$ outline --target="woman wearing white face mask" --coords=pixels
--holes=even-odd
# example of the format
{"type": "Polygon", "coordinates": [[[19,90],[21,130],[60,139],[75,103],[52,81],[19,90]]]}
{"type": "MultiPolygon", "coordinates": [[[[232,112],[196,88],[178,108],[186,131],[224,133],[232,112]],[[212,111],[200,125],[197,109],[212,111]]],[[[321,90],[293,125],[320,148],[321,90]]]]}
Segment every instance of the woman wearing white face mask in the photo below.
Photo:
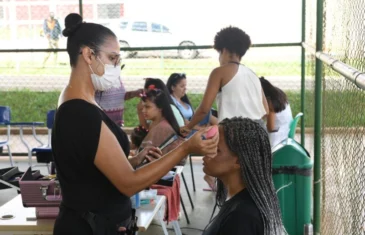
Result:
{"type": "Polygon", "coordinates": [[[111,58],[110,56],[110,60],[115,61],[115,64],[104,64],[101,60],[96,54],[93,49],[90,49],[90,51],[104,67],[104,74],[100,76],[94,72],[90,64],[89,63],[89,67],[92,73],[91,75],[91,79],[95,90],[104,91],[109,89],[113,87],[117,88],[119,85],[119,79],[121,71],[119,55],[116,53],[111,58]]]}
{"type": "Polygon", "coordinates": [[[104,111],[112,121],[114,121],[117,125],[121,126],[123,125],[124,101],[133,98],[139,97],[139,94],[143,92],[143,88],[135,91],[126,92],[125,88],[120,78],[121,69],[120,64],[120,58],[117,64],[111,65],[105,64],[99,59],[100,63],[104,65],[105,71],[104,75],[100,76],[95,73],[90,66],[92,72],[91,76],[93,84],[96,89],[95,95],[95,99],[98,104],[104,111]]]}
{"type": "Polygon", "coordinates": [[[206,130],[202,130],[174,150],[162,157],[160,149],[153,147],[145,148],[142,152],[130,159],[126,157],[129,153],[129,141],[127,135],[102,110],[95,101],[94,96],[96,90],[103,90],[116,86],[120,73],[119,44],[115,34],[107,28],[101,25],[83,22],[80,15],[72,13],[66,17],[63,35],[68,37],[67,50],[70,58],[71,72],[69,83],[60,95],[52,133],[52,149],[56,165],[57,175],[62,191],[62,203],[60,207],[60,212],[54,226],[54,235],[100,235],[114,235],[130,226],[132,213],[130,197],[154,183],[163,176],[187,155],[193,151],[203,155],[216,153],[217,137],[207,140],[202,140],[201,136],[206,130]],[[152,162],[144,167],[134,170],[145,158],[152,162]]]}

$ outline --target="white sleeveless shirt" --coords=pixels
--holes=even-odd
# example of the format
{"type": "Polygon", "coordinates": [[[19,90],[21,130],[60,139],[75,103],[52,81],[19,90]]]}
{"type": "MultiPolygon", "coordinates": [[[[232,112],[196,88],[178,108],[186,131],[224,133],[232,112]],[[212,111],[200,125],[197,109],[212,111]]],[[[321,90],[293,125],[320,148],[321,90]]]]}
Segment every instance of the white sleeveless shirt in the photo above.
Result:
{"type": "Polygon", "coordinates": [[[278,131],[276,132],[269,133],[270,143],[271,141],[271,146],[274,147],[278,144],[284,140],[288,138],[288,136],[290,129],[290,124],[293,119],[290,104],[287,104],[284,110],[278,113],[276,113],[275,118],[275,127],[274,129],[278,131]]]}
{"type": "Polygon", "coordinates": [[[220,92],[217,95],[216,99],[218,111],[218,120],[219,122],[226,118],[238,117],[249,118],[253,120],[260,120],[266,113],[262,100],[263,95],[260,81],[256,74],[251,70],[243,65],[240,64],[237,72],[233,78],[226,84],[222,87],[220,92]]]}

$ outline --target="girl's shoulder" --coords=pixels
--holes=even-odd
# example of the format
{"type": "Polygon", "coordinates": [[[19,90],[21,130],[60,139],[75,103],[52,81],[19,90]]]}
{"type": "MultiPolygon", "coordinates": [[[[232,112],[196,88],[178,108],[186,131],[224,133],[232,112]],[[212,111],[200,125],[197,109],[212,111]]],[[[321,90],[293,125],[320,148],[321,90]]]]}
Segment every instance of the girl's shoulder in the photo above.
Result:
{"type": "Polygon", "coordinates": [[[169,129],[173,129],[169,122],[168,121],[164,119],[164,120],[161,121],[157,126],[160,128],[169,129]]]}

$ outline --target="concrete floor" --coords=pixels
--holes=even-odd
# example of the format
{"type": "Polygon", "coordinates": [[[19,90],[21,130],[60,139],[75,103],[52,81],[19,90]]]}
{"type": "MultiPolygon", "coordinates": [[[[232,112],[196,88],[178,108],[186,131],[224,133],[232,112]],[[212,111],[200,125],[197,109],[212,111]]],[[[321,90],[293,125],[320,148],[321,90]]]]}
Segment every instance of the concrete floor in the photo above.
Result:
{"type": "MultiPolygon", "coordinates": [[[[184,214],[181,207],[181,218],[179,222],[183,234],[188,235],[200,235],[208,222],[215,203],[215,198],[214,193],[203,191],[203,188],[207,188],[207,185],[203,179],[202,165],[202,161],[200,157],[193,157],[193,163],[194,175],[196,186],[196,192],[193,192],[193,188],[192,184],[190,166],[188,161],[184,169],[184,175],[190,191],[195,208],[193,210],[190,204],[183,182],[181,182],[181,194],[190,220],[190,224],[187,224],[184,214]]],[[[13,189],[8,189],[4,190],[0,190],[0,206],[4,204],[16,196],[17,196],[17,191],[13,189]]],[[[162,235],[163,231],[159,225],[157,220],[154,220],[149,228],[146,232],[139,234],[152,235],[162,235]]],[[[22,172],[28,168],[27,157],[14,157],[16,164],[22,172]]],[[[0,157],[0,169],[5,168],[10,166],[9,162],[7,157],[0,157]]],[[[47,171],[46,167],[39,167],[42,173],[46,174],[47,171]]],[[[169,234],[174,235],[174,232],[171,225],[169,225],[169,234]]],[[[36,162],[35,158],[32,162],[36,162]]]]}

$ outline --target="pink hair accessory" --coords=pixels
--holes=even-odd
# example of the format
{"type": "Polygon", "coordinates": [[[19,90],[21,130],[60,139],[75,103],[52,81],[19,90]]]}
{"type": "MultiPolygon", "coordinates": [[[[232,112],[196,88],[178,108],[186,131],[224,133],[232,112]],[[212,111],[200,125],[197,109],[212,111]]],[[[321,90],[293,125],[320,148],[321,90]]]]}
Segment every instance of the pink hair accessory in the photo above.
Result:
{"type": "Polygon", "coordinates": [[[142,99],[142,97],[146,97],[146,93],[144,91],[138,95],[141,97],[142,99]]]}

